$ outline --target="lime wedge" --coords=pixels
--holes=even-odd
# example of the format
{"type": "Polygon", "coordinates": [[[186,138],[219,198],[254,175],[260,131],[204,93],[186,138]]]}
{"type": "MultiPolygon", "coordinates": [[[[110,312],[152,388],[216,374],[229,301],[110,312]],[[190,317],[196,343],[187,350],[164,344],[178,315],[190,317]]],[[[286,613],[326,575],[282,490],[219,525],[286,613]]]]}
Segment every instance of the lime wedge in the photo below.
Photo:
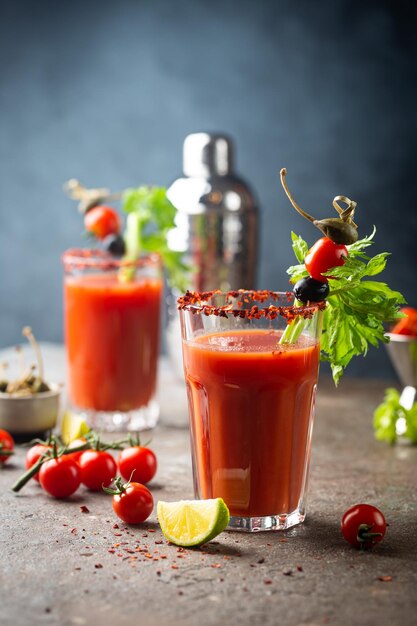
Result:
{"type": "Polygon", "coordinates": [[[163,533],[168,540],[177,545],[187,547],[200,545],[209,541],[215,537],[227,527],[230,517],[229,511],[222,498],[202,500],[184,500],[176,502],[167,502],[159,501],[157,507],[157,517],[163,533]]]}
{"type": "Polygon", "coordinates": [[[70,411],[66,411],[62,417],[61,428],[61,437],[64,444],[67,445],[76,439],[82,437],[88,433],[90,429],[86,422],[84,418],[79,415],[75,413],[70,411]]]}

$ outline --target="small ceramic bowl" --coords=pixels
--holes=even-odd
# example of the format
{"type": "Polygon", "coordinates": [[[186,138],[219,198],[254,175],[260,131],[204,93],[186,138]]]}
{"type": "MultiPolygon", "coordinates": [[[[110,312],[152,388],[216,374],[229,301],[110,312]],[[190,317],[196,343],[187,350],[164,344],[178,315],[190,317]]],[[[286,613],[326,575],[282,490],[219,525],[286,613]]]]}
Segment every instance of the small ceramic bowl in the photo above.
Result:
{"type": "Polygon", "coordinates": [[[0,392],[0,428],[8,431],[13,435],[22,436],[43,433],[54,428],[56,424],[59,412],[61,388],[57,384],[49,383],[50,391],[43,392],[29,396],[20,397],[5,393],[0,392]]]}

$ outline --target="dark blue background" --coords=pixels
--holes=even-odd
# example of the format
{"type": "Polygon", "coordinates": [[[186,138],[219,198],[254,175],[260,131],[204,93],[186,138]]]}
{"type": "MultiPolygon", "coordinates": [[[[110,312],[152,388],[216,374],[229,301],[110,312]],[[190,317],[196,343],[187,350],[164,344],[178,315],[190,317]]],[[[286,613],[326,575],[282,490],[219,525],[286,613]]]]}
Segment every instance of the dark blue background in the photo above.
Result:
{"type": "MultiPolygon", "coordinates": [[[[292,261],[289,233],[292,227],[312,243],[318,234],[291,209],[279,185],[279,168],[288,167],[288,181],[301,206],[322,218],[328,215],[333,195],[344,194],[358,201],[357,219],[362,236],[376,223],[378,230],[375,252],[387,249],[394,252],[385,279],[417,305],[415,272],[417,172],[416,12],[412,1],[247,1],[207,0],[2,2],[0,34],[1,91],[0,96],[0,347],[19,341],[22,325],[30,323],[41,340],[62,341],[61,279],[60,254],[65,248],[79,244],[82,224],[73,204],[62,194],[62,182],[73,176],[91,186],[108,186],[115,190],[141,183],[167,184],[180,173],[182,140],[187,133],[199,130],[224,130],[236,138],[239,170],[256,188],[262,209],[259,287],[283,288],[285,269],[292,261]]],[[[358,358],[349,373],[371,375],[392,375],[384,349],[372,351],[366,361],[358,358]]]]}

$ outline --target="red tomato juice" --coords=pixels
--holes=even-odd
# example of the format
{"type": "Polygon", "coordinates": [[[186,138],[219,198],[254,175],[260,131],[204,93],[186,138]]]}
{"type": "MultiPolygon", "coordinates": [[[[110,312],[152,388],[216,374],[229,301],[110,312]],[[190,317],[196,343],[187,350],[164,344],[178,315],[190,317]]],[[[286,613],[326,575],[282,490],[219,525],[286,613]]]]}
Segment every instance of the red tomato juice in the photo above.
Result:
{"type": "Polygon", "coordinates": [[[189,400],[194,469],[197,495],[202,498],[223,497],[233,516],[249,517],[288,514],[298,509],[304,492],[308,471],[315,395],[319,361],[319,344],[303,335],[294,346],[279,346],[280,332],[267,330],[242,330],[198,336],[191,342],[184,342],[184,364],[189,400]]]}
{"type": "Polygon", "coordinates": [[[105,273],[66,277],[64,287],[65,331],[68,360],[70,397],[76,407],[101,411],[127,411],[146,406],[155,393],[158,351],[159,345],[160,303],[163,283],[157,278],[141,278],[125,282],[118,281],[116,272],[105,273]]]}

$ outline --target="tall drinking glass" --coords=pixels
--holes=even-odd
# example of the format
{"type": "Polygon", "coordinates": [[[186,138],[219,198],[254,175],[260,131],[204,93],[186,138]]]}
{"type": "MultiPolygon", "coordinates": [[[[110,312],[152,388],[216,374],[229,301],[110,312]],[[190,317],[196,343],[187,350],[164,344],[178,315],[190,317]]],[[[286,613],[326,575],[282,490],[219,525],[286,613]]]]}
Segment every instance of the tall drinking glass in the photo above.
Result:
{"type": "Polygon", "coordinates": [[[188,394],[192,457],[195,495],[199,498],[223,497],[231,513],[230,528],[249,531],[285,529],[303,521],[305,517],[305,503],[319,362],[319,341],[323,304],[294,308],[291,295],[286,292],[242,292],[187,294],[178,300],[182,331],[184,369],[188,394]]]}
{"type": "Polygon", "coordinates": [[[129,263],[118,260],[99,250],[75,250],[66,251],[62,258],[65,272],[64,283],[64,319],[70,400],[74,408],[85,415],[89,424],[98,430],[138,430],[155,426],[160,412],[155,398],[160,327],[160,312],[163,286],[161,274],[161,263],[158,255],[150,255],[129,263]]]}

